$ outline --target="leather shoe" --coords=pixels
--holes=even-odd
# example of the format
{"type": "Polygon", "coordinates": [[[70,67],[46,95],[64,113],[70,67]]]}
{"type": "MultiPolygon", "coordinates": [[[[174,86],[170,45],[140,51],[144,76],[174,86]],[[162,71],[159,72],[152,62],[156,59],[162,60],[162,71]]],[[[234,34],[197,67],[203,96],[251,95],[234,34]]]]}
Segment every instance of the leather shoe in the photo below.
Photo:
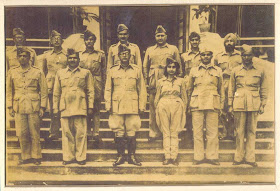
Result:
{"type": "Polygon", "coordinates": [[[80,165],[85,165],[86,163],[86,161],[84,160],[82,161],[78,161],[76,162],[80,165]]]}
{"type": "Polygon", "coordinates": [[[171,159],[165,159],[162,164],[165,165],[171,164],[171,159]]]}
{"type": "Polygon", "coordinates": [[[54,140],[58,140],[58,137],[53,135],[49,135],[49,136],[44,138],[45,140],[45,142],[50,142],[54,140]]]}
{"type": "Polygon", "coordinates": [[[75,160],[71,160],[73,161],[63,161],[62,163],[63,165],[67,165],[75,162],[75,160]]]}
{"type": "Polygon", "coordinates": [[[41,160],[39,159],[34,159],[34,164],[36,165],[40,165],[41,164],[41,160]]]}
{"type": "Polygon", "coordinates": [[[239,165],[243,164],[243,161],[237,162],[239,161],[233,161],[233,164],[231,165],[239,165]]]}
{"type": "Polygon", "coordinates": [[[179,164],[179,162],[177,158],[175,159],[173,159],[172,162],[173,165],[178,166],[179,164]]]}
{"type": "Polygon", "coordinates": [[[31,159],[21,160],[19,160],[18,163],[18,165],[29,164],[29,163],[33,163],[33,159],[29,158],[31,159]]]}
{"type": "Polygon", "coordinates": [[[220,165],[219,161],[214,159],[214,160],[209,159],[206,161],[210,164],[215,165],[220,165]]]}
{"type": "Polygon", "coordinates": [[[193,163],[193,165],[198,165],[204,163],[204,159],[199,161],[198,160],[194,160],[193,163]]]}
{"type": "Polygon", "coordinates": [[[253,167],[258,167],[258,164],[255,162],[249,162],[245,161],[244,163],[252,166],[253,167]]]}

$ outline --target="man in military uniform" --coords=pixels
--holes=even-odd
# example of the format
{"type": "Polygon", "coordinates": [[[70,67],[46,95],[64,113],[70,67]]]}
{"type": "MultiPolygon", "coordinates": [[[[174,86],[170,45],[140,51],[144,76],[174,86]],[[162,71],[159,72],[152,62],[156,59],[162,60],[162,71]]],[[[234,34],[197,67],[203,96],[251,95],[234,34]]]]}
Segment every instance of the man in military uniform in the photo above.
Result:
{"type": "Polygon", "coordinates": [[[105,107],[108,112],[110,112],[109,121],[109,126],[115,134],[115,141],[117,149],[118,155],[118,159],[112,164],[115,166],[122,164],[126,161],[124,154],[125,154],[125,135],[127,136],[127,140],[128,156],[127,160],[129,164],[133,164],[141,167],[141,163],[137,161],[135,157],[136,145],[136,141],[135,132],[140,129],[141,125],[141,121],[139,116],[139,112],[144,112],[147,100],[147,95],[144,78],[143,78],[141,70],[138,66],[129,62],[131,50],[125,45],[120,45],[118,49],[119,54],[118,54],[122,64],[114,66],[108,71],[105,89],[105,107]]]}
{"type": "Polygon", "coordinates": [[[256,131],[258,118],[258,114],[262,114],[264,112],[264,108],[266,104],[268,92],[267,91],[268,84],[265,70],[261,63],[253,60],[253,52],[251,47],[247,45],[243,45],[241,53],[242,59],[243,64],[233,69],[231,75],[229,84],[228,97],[229,112],[233,111],[234,115],[234,123],[236,130],[237,134],[236,139],[236,150],[233,165],[239,165],[243,163],[248,164],[254,167],[258,166],[255,160],[255,145],[256,131]],[[246,144],[244,144],[244,140],[245,132],[247,132],[246,135],[246,144]]]}
{"type": "Polygon", "coordinates": [[[141,59],[140,50],[138,46],[136,44],[128,42],[129,34],[129,30],[126,25],[122,24],[119,24],[117,30],[119,42],[116,44],[111,45],[109,49],[108,53],[107,72],[112,66],[117,65],[119,65],[121,61],[120,60],[118,54],[118,48],[121,44],[125,44],[131,50],[130,63],[130,64],[134,64],[137,65],[142,71],[142,63],[141,59]]]}
{"type": "Polygon", "coordinates": [[[80,56],[80,67],[83,68],[90,70],[94,80],[95,97],[94,104],[94,111],[93,116],[88,116],[87,125],[88,123],[88,137],[93,137],[93,138],[96,142],[100,142],[99,133],[100,121],[100,117],[101,101],[103,97],[103,92],[105,84],[106,76],[106,59],[105,54],[103,51],[94,49],[94,45],[96,40],[96,36],[91,32],[87,30],[87,31],[84,32],[84,41],[86,46],[86,50],[81,53],[80,56]],[[93,128],[93,135],[91,132],[91,128],[93,128]],[[90,120],[93,119],[93,122],[90,120]]]}
{"type": "MultiPolygon", "coordinates": [[[[186,82],[187,85],[188,83],[188,79],[191,68],[195,67],[199,65],[201,60],[200,57],[199,47],[200,41],[200,36],[198,33],[194,32],[192,32],[189,37],[189,40],[191,47],[187,52],[182,54],[181,56],[182,64],[184,71],[184,78],[186,82]]],[[[187,120],[186,127],[189,133],[187,134],[192,140],[193,136],[192,123],[192,118],[191,113],[188,112],[186,115],[186,122],[187,120]]]]}
{"type": "Polygon", "coordinates": [[[46,81],[44,75],[39,68],[30,65],[30,52],[26,47],[22,47],[17,49],[17,56],[20,66],[15,67],[10,69],[8,73],[7,82],[7,105],[10,114],[13,118],[15,116],[16,129],[20,144],[21,150],[21,159],[18,164],[20,165],[33,162],[37,165],[40,165],[42,156],[41,154],[40,137],[40,117],[42,117],[47,104],[47,86],[46,81]]]}
{"type": "Polygon", "coordinates": [[[194,159],[193,164],[196,165],[206,162],[215,165],[219,165],[218,156],[219,141],[218,138],[218,116],[223,108],[224,104],[224,90],[223,85],[222,72],[220,68],[211,63],[211,60],[213,56],[213,52],[207,48],[201,48],[200,50],[201,62],[198,66],[191,69],[189,76],[188,90],[188,94],[190,102],[189,106],[192,113],[193,134],[194,138],[194,159]],[[207,140],[206,151],[206,161],[204,158],[204,145],[203,132],[204,118],[206,123],[206,136],[207,140]]]}
{"type": "Polygon", "coordinates": [[[87,137],[87,115],[93,115],[94,95],[94,88],[93,79],[91,74],[89,70],[79,67],[79,53],[72,49],[67,49],[67,61],[68,67],[64,69],[59,70],[56,75],[53,93],[53,112],[56,116],[60,110],[61,114],[62,140],[63,162],[63,166],[77,161],[78,164],[82,165],[86,165],[87,137]]]}
{"type": "Polygon", "coordinates": [[[61,46],[63,42],[61,35],[61,34],[54,30],[51,33],[50,44],[54,47],[53,50],[46,51],[42,56],[42,62],[41,66],[43,71],[46,76],[46,77],[48,88],[49,105],[51,121],[50,125],[49,136],[45,138],[47,142],[56,139],[58,139],[59,135],[60,122],[60,118],[53,115],[53,89],[55,78],[55,76],[58,70],[62,69],[67,67],[67,59],[65,50],[63,50],[61,46]]]}
{"type": "Polygon", "coordinates": [[[215,65],[216,65],[222,69],[223,73],[223,80],[225,92],[225,110],[221,116],[221,120],[223,124],[223,131],[221,136],[219,137],[222,139],[234,140],[234,120],[232,115],[228,111],[228,86],[231,72],[234,67],[239,66],[242,62],[241,54],[239,51],[235,50],[235,46],[237,41],[237,36],[232,33],[230,33],[225,36],[224,41],[225,51],[222,52],[217,54],[214,60],[215,65]]]}
{"type": "Polygon", "coordinates": [[[149,107],[150,111],[149,115],[150,121],[149,127],[150,125],[149,140],[153,141],[159,138],[161,134],[156,124],[156,118],[154,102],[156,91],[156,82],[164,76],[164,70],[166,63],[167,57],[170,57],[177,61],[180,65],[180,76],[182,76],[182,72],[181,61],[180,57],[179,52],[176,46],[167,43],[167,37],[166,30],[159,24],[155,32],[156,45],[149,47],[146,52],[143,64],[143,74],[147,85],[148,82],[149,102],[149,107]]]}
{"type": "MultiPolygon", "coordinates": [[[[13,39],[15,44],[16,45],[7,50],[6,55],[6,71],[14,67],[16,67],[20,65],[17,58],[17,49],[25,46],[25,41],[26,41],[24,32],[19,28],[14,28],[13,31],[13,39]]],[[[30,61],[29,61],[32,66],[36,65],[36,52],[32,49],[28,47],[26,47],[30,53],[30,61]]]]}

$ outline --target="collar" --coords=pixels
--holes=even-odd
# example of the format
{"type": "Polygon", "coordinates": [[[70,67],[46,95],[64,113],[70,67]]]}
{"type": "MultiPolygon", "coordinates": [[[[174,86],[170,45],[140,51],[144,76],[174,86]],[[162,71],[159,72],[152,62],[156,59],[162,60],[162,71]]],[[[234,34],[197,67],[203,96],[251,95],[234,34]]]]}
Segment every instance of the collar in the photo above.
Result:
{"type": "MultiPolygon", "coordinates": [[[[163,81],[169,81],[167,77],[165,76],[161,78],[163,81]]],[[[177,76],[174,76],[174,79],[171,81],[175,81],[177,78],[177,76]]]]}
{"type": "Polygon", "coordinates": [[[207,70],[207,69],[212,68],[216,70],[216,69],[213,63],[208,64],[210,65],[205,65],[201,62],[198,67],[198,69],[199,69],[203,68],[207,70]]]}
{"type": "Polygon", "coordinates": [[[51,54],[55,54],[53,53],[59,54],[64,53],[66,55],[64,51],[63,50],[62,48],[59,52],[54,52],[54,49],[52,49],[51,54]]]}
{"type": "Polygon", "coordinates": [[[246,69],[244,70],[250,69],[248,70],[253,69],[257,69],[256,66],[252,60],[252,64],[250,68],[246,68],[243,63],[241,69],[246,69]]]}
{"type": "MultiPolygon", "coordinates": [[[[234,55],[240,55],[240,54],[235,48],[232,54],[231,53],[232,57],[234,55]]],[[[230,54],[225,51],[224,52],[223,50],[222,55],[228,55],[230,54]]]]}
{"type": "Polygon", "coordinates": [[[188,54],[186,55],[195,54],[195,56],[199,55],[200,53],[200,51],[196,52],[193,52],[192,49],[189,49],[186,53],[188,54]]]}
{"type": "MultiPolygon", "coordinates": [[[[120,41],[117,43],[117,47],[121,44],[120,41]]],[[[127,44],[125,45],[129,46],[130,44],[131,43],[127,41],[127,44]]]]}
{"type": "MultiPolygon", "coordinates": [[[[130,63],[127,68],[130,69],[128,68],[134,69],[132,65],[130,63]]],[[[119,66],[118,70],[123,69],[124,69],[120,63],[119,66]]]]}
{"type": "Polygon", "coordinates": [[[95,53],[96,51],[94,48],[92,52],[88,52],[86,48],[86,50],[82,52],[82,54],[86,53],[91,54],[95,53]]]}
{"type": "Polygon", "coordinates": [[[159,48],[157,47],[165,48],[165,47],[169,48],[169,44],[167,42],[164,46],[160,46],[157,44],[156,44],[154,49],[159,48]]]}
{"type": "Polygon", "coordinates": [[[19,68],[19,72],[22,74],[26,73],[30,71],[32,67],[30,66],[27,70],[23,70],[21,66],[19,68]]]}
{"type": "Polygon", "coordinates": [[[65,71],[70,72],[72,72],[73,73],[79,70],[80,70],[80,66],[77,67],[73,70],[70,69],[68,65],[66,69],[68,69],[65,71]]]}

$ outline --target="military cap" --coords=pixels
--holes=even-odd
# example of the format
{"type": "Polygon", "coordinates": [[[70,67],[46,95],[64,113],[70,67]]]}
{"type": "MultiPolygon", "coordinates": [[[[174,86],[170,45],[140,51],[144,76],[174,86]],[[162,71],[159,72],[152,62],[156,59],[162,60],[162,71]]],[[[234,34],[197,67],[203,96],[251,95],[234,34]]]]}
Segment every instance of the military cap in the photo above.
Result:
{"type": "Polygon", "coordinates": [[[237,43],[237,36],[235,34],[231,33],[227,34],[224,38],[224,43],[227,39],[232,38],[233,39],[235,44],[237,43]]]}
{"type": "Polygon", "coordinates": [[[93,36],[94,40],[96,40],[96,35],[90,31],[89,30],[85,30],[87,31],[84,31],[84,39],[87,39],[91,36],[93,36]]]}
{"type": "Polygon", "coordinates": [[[179,63],[171,57],[167,57],[166,60],[167,65],[171,64],[172,63],[179,63]]]}
{"type": "Polygon", "coordinates": [[[55,30],[52,30],[51,34],[51,38],[56,36],[60,36],[61,38],[61,34],[55,30]]]}
{"type": "Polygon", "coordinates": [[[79,59],[79,52],[75,51],[75,49],[69,48],[67,50],[67,57],[71,55],[76,54],[76,55],[79,59]]]}
{"type": "Polygon", "coordinates": [[[129,51],[130,52],[131,51],[129,47],[128,46],[124,44],[120,44],[118,48],[118,54],[120,54],[122,52],[129,51]]]}
{"type": "Polygon", "coordinates": [[[30,58],[31,54],[30,50],[26,47],[21,47],[17,49],[17,56],[22,53],[25,52],[29,55],[30,58]]]}
{"type": "Polygon", "coordinates": [[[246,44],[243,44],[241,48],[241,54],[245,53],[249,53],[253,54],[253,50],[252,47],[246,44]]]}
{"type": "Polygon", "coordinates": [[[160,33],[166,33],[166,31],[163,27],[162,25],[158,25],[156,30],[155,33],[155,34],[160,33]]]}
{"type": "Polygon", "coordinates": [[[117,30],[118,33],[125,30],[128,30],[127,26],[124,24],[119,24],[117,30]]]}
{"type": "Polygon", "coordinates": [[[13,36],[18,35],[24,35],[24,32],[19,28],[14,28],[13,31],[13,36]]]}
{"type": "Polygon", "coordinates": [[[203,53],[207,52],[211,52],[213,55],[213,53],[212,49],[207,46],[200,46],[199,50],[201,55],[201,53],[203,53]]]}

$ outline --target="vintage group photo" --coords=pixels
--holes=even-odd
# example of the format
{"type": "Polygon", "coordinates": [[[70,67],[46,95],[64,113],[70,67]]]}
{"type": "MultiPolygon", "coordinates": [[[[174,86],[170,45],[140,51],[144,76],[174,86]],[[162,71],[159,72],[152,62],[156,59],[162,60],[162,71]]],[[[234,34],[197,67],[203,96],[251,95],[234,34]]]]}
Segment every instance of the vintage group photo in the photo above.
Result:
{"type": "Polygon", "coordinates": [[[275,184],[275,118],[274,87],[275,61],[275,8],[273,4],[222,5],[216,4],[183,5],[137,6],[10,6],[4,7],[5,27],[5,72],[6,144],[5,148],[6,176],[5,182],[7,187],[40,186],[160,185],[251,184],[275,184]]]}

